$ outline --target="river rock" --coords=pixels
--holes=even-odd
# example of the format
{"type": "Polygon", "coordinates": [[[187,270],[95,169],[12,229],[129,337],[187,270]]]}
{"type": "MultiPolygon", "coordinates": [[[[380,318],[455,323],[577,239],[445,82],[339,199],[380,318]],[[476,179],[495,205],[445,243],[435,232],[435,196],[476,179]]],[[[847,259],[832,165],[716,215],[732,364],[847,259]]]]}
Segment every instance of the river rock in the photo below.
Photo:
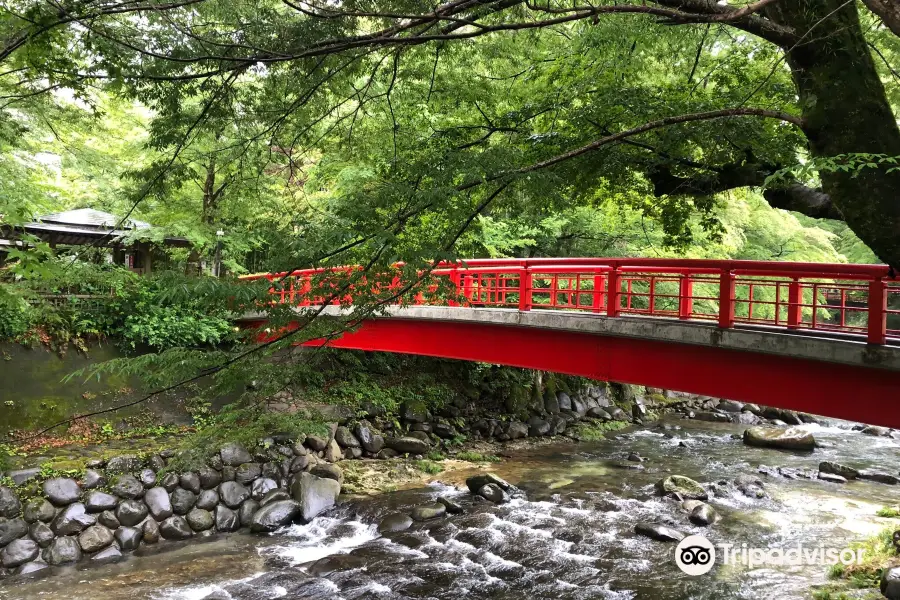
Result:
{"type": "Polygon", "coordinates": [[[828,473],[838,475],[847,479],[856,479],[859,475],[859,471],[854,468],[830,461],[824,461],[819,464],[819,472],[828,473]]]}
{"type": "Polygon", "coordinates": [[[134,455],[123,455],[111,458],[107,461],[106,470],[109,474],[129,473],[138,471],[141,467],[141,459],[134,455]]]}
{"type": "Polygon", "coordinates": [[[36,478],[40,475],[41,469],[37,467],[28,468],[8,471],[8,475],[15,485],[20,486],[31,480],[36,478]]]}
{"type": "Polygon", "coordinates": [[[216,490],[212,489],[213,490],[203,490],[200,494],[195,505],[197,508],[205,510],[212,510],[219,502],[219,497],[216,490]]]}
{"type": "Polygon", "coordinates": [[[477,493],[477,495],[496,504],[500,504],[505,503],[508,499],[507,495],[501,487],[494,483],[488,483],[480,488],[477,493]]]}
{"type": "Polygon", "coordinates": [[[171,494],[170,499],[172,504],[173,512],[177,515],[186,515],[194,506],[196,502],[197,496],[192,492],[183,488],[178,488],[171,494]]]}
{"type": "Polygon", "coordinates": [[[708,500],[708,493],[702,485],[690,478],[679,475],[673,475],[658,481],[655,486],[657,494],[662,495],[666,495],[679,496],[683,499],[708,500]]]}
{"type": "Polygon", "coordinates": [[[527,425],[518,421],[514,421],[509,423],[506,433],[511,440],[527,438],[529,429],[527,425]]]}
{"type": "Polygon", "coordinates": [[[30,536],[40,547],[45,548],[51,543],[55,536],[55,535],[51,529],[46,523],[40,522],[36,522],[30,526],[29,531],[30,536]]]}
{"type": "Polygon", "coordinates": [[[44,522],[49,522],[53,520],[56,510],[50,502],[42,498],[33,498],[26,503],[23,513],[24,520],[29,523],[34,523],[39,521],[44,522]]]}
{"type": "Polygon", "coordinates": [[[138,527],[120,527],[114,532],[114,536],[122,551],[133,551],[138,548],[143,537],[143,530],[138,527]]]}
{"type": "Polygon", "coordinates": [[[761,416],[768,419],[781,421],[789,425],[798,425],[802,424],[802,421],[796,412],[789,410],[772,407],[763,407],[761,411],[761,416]]]}
{"type": "Polygon", "coordinates": [[[161,521],[173,515],[173,509],[169,495],[164,487],[154,487],[145,492],[144,501],[149,509],[150,513],[155,520],[161,521]]]}
{"type": "Polygon", "coordinates": [[[198,473],[194,472],[184,472],[179,477],[179,486],[183,489],[189,491],[194,494],[199,494],[201,487],[200,479],[198,473]]]}
{"type": "Polygon", "coordinates": [[[307,446],[311,449],[316,452],[321,452],[325,450],[329,440],[321,436],[315,435],[308,435],[305,442],[307,446]]]}
{"type": "Polygon", "coordinates": [[[842,484],[847,483],[847,479],[839,475],[834,474],[830,473],[818,472],[818,479],[832,483],[837,483],[842,484]]]}
{"type": "Polygon", "coordinates": [[[82,556],[81,548],[76,538],[71,536],[61,536],[54,539],[49,548],[46,555],[46,559],[49,564],[54,566],[74,563],[79,561],[82,556]]]}
{"type": "Polygon", "coordinates": [[[301,504],[293,500],[280,500],[268,504],[259,509],[253,516],[250,523],[250,528],[252,532],[270,532],[275,530],[292,522],[297,515],[301,513],[301,504]]]}
{"type": "Polygon", "coordinates": [[[894,567],[892,568],[884,569],[882,575],[880,582],[880,590],[883,596],[889,600],[900,600],[900,567],[894,567]]]}
{"type": "Polygon", "coordinates": [[[154,472],[158,472],[166,467],[166,462],[164,458],[158,454],[153,454],[148,460],[148,465],[154,472]]]}
{"type": "Polygon", "coordinates": [[[167,540],[182,540],[187,539],[193,536],[193,531],[185,519],[180,516],[176,515],[168,518],[159,524],[160,535],[167,540]]]}
{"type": "Polygon", "coordinates": [[[29,575],[43,570],[49,568],[48,564],[42,560],[38,559],[21,565],[16,571],[16,575],[29,575]]]}
{"type": "Polygon", "coordinates": [[[355,437],[359,440],[362,447],[365,451],[376,455],[384,446],[384,437],[367,421],[359,421],[354,428],[355,437]]]}
{"type": "Polygon", "coordinates": [[[900,484],[900,478],[888,473],[867,469],[865,469],[858,472],[857,475],[859,479],[872,481],[889,485],[896,485],[900,484]]]}
{"type": "Polygon", "coordinates": [[[689,520],[696,525],[703,526],[708,526],[714,524],[721,518],[712,506],[702,503],[700,505],[693,507],[689,516],[689,520]]]}
{"type": "Polygon", "coordinates": [[[157,476],[154,470],[150,468],[142,469],[139,475],[139,480],[145,489],[153,487],[157,481],[157,476]]]}
{"type": "Polygon", "coordinates": [[[328,443],[326,448],[324,458],[328,461],[333,463],[343,460],[343,453],[339,444],[333,439],[328,443]]]}
{"type": "Polygon", "coordinates": [[[223,505],[217,505],[214,511],[215,526],[217,531],[222,532],[230,532],[237,531],[241,526],[239,518],[237,514],[229,508],[223,505]]]}
{"type": "Polygon", "coordinates": [[[336,500],[340,492],[340,484],[332,479],[318,477],[309,473],[301,473],[295,478],[291,488],[291,497],[301,505],[300,518],[306,524],[318,515],[334,506],[336,500]]]}
{"type": "Polygon", "coordinates": [[[243,485],[235,481],[225,481],[219,485],[219,496],[222,502],[228,507],[232,509],[236,509],[246,500],[250,497],[250,491],[243,485]]]}
{"type": "Polygon", "coordinates": [[[219,453],[224,466],[229,466],[236,467],[244,463],[252,462],[252,457],[248,451],[242,446],[236,443],[229,443],[222,447],[219,453]]]}
{"type": "Polygon", "coordinates": [[[239,508],[238,515],[241,526],[247,527],[251,524],[253,515],[259,510],[260,504],[256,500],[248,499],[239,508]]]}
{"type": "Polygon", "coordinates": [[[485,473],[472,476],[466,479],[466,484],[469,490],[472,494],[476,494],[480,491],[482,487],[488,484],[494,484],[504,491],[509,491],[513,489],[513,486],[503,479],[493,473],[485,473]]]}
{"type": "Polygon", "coordinates": [[[411,515],[412,518],[417,521],[425,521],[443,517],[446,513],[446,507],[440,503],[436,502],[431,504],[421,506],[417,506],[412,510],[411,515]]]}
{"type": "Polygon", "coordinates": [[[114,538],[113,533],[108,529],[101,525],[94,525],[87,528],[79,534],[78,539],[79,544],[84,552],[93,553],[107,547],[113,542],[114,538]]]}
{"type": "Polygon", "coordinates": [[[409,529],[413,524],[413,520],[409,515],[401,513],[393,513],[383,518],[379,523],[378,528],[378,532],[382,534],[400,532],[409,529]]]}
{"type": "Polygon", "coordinates": [[[193,531],[200,532],[213,528],[214,524],[213,514],[209,511],[203,509],[195,508],[186,514],[185,519],[193,531]]]}
{"type": "Polygon", "coordinates": [[[885,437],[890,436],[890,429],[878,426],[865,426],[860,432],[866,435],[885,437]]]}
{"type": "Polygon", "coordinates": [[[430,448],[429,444],[422,440],[413,437],[406,436],[402,437],[390,437],[384,442],[388,448],[392,449],[401,454],[424,454],[428,453],[430,448]]]}
{"type": "Polygon", "coordinates": [[[606,409],[610,416],[612,420],[619,421],[628,421],[628,415],[621,408],[616,406],[613,406],[606,409]]]}
{"type": "Polygon", "coordinates": [[[117,529],[121,525],[116,516],[114,512],[109,510],[101,513],[97,518],[97,522],[113,530],[117,529]]]}
{"type": "Polygon", "coordinates": [[[604,408],[598,407],[593,407],[588,410],[587,415],[588,417],[593,418],[600,419],[604,421],[608,421],[612,420],[612,416],[604,408]]]}
{"type": "Polygon", "coordinates": [[[261,476],[261,465],[258,463],[254,463],[245,463],[237,467],[235,474],[235,481],[245,485],[250,483],[261,476]]]}
{"type": "Polygon", "coordinates": [[[300,472],[305,470],[310,463],[310,459],[308,455],[294,457],[290,464],[289,473],[292,474],[300,472]]]}
{"type": "Polygon", "coordinates": [[[458,503],[446,497],[437,497],[437,502],[438,502],[444,505],[447,513],[452,514],[461,514],[464,512],[464,508],[458,503]]]}
{"type": "Polygon", "coordinates": [[[85,494],[84,503],[87,512],[92,513],[115,509],[118,502],[118,498],[110,494],[97,490],[91,490],[85,494]]]}
{"type": "Polygon", "coordinates": [[[144,487],[132,474],[123,474],[117,476],[113,481],[111,491],[117,496],[128,499],[134,499],[141,498],[144,493],[144,487]]]}
{"type": "Polygon", "coordinates": [[[161,487],[170,493],[179,487],[180,483],[180,479],[178,475],[172,472],[165,474],[159,482],[161,487]]]}
{"type": "Polygon", "coordinates": [[[707,422],[714,422],[725,423],[731,421],[731,417],[726,413],[711,411],[696,411],[694,417],[694,419],[707,422]]]}
{"type": "Polygon", "coordinates": [[[561,391],[556,394],[557,401],[560,411],[572,411],[572,405],[570,396],[566,393],[561,391]]]}
{"type": "Polygon", "coordinates": [[[120,550],[116,545],[112,545],[97,553],[91,558],[92,562],[99,563],[108,563],[115,562],[123,558],[120,550]]]}
{"type": "Polygon", "coordinates": [[[251,487],[251,497],[259,501],[270,491],[277,488],[278,484],[275,480],[268,478],[261,478],[254,481],[251,487]]]}
{"type": "Polygon", "coordinates": [[[732,413],[738,413],[742,412],[744,408],[744,404],[740,402],[729,400],[723,400],[718,404],[717,408],[722,411],[732,413]]]}
{"type": "Polygon", "coordinates": [[[766,497],[763,480],[753,475],[741,474],[734,480],[734,484],[741,493],[748,497],[760,499],[766,497]]]}
{"type": "Polygon", "coordinates": [[[160,529],[158,523],[152,519],[146,519],[141,527],[143,535],[143,542],[147,544],[154,544],[160,541],[160,529]]]}
{"type": "Polygon", "coordinates": [[[201,488],[205,490],[210,490],[215,488],[222,482],[222,476],[220,472],[209,466],[204,466],[197,472],[201,488]]]}
{"type": "Polygon", "coordinates": [[[658,541],[669,542],[678,542],[685,538],[685,534],[672,528],[660,525],[644,523],[638,523],[634,529],[635,533],[658,541]]]}
{"type": "Polygon", "coordinates": [[[343,483],[344,476],[342,471],[338,466],[327,463],[320,463],[310,469],[310,473],[318,477],[332,479],[339,483],[343,483]]]}
{"type": "Polygon", "coordinates": [[[116,509],[115,515],[121,525],[128,526],[135,526],[142,522],[148,515],[148,507],[143,501],[130,499],[121,502],[116,509]]]}
{"type": "Polygon", "coordinates": [[[83,489],[95,489],[106,485],[107,481],[106,477],[98,471],[91,469],[87,469],[82,479],[82,483],[81,485],[83,489]]]}
{"type": "Polygon", "coordinates": [[[538,417],[533,417],[528,421],[529,427],[528,432],[528,436],[533,437],[541,437],[549,434],[551,430],[551,426],[549,422],[538,417]]]}
{"type": "Polygon", "coordinates": [[[263,507],[272,502],[284,500],[290,500],[291,498],[290,494],[286,490],[279,488],[269,490],[259,501],[260,507],[263,507]]]}
{"type": "Polygon", "coordinates": [[[399,456],[399,454],[397,451],[390,448],[384,448],[376,454],[375,458],[385,460],[395,458],[399,456]]]}
{"type": "Polygon", "coordinates": [[[334,440],[343,448],[362,447],[360,442],[347,427],[341,426],[335,430],[334,440]]]}
{"type": "Polygon", "coordinates": [[[27,539],[16,539],[6,546],[0,552],[0,563],[7,568],[13,568],[33,560],[37,558],[40,551],[38,544],[31,540],[27,539]]]}
{"type": "Polygon", "coordinates": [[[96,522],[96,517],[87,514],[84,505],[80,503],[75,503],[67,506],[57,514],[52,523],[51,527],[56,534],[60,536],[73,535],[79,533],[96,522]]]}
{"type": "Polygon", "coordinates": [[[81,496],[81,488],[74,479],[68,478],[51,478],[44,482],[43,487],[44,494],[55,506],[66,506],[78,501],[81,496]]]}
{"type": "Polygon", "coordinates": [[[774,428],[752,427],[744,431],[743,438],[744,444],[756,447],[772,448],[799,451],[813,451],[816,446],[816,442],[812,434],[799,428],[774,428]]]}
{"type": "Polygon", "coordinates": [[[21,502],[16,494],[10,487],[0,486],[0,518],[13,518],[18,516],[22,508],[21,502]]]}

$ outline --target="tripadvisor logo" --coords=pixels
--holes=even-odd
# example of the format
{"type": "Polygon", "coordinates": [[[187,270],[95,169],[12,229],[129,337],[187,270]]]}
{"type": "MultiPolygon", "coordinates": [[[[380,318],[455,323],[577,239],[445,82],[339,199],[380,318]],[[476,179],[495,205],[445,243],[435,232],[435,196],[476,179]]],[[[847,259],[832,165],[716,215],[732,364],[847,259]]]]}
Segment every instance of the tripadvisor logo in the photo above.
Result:
{"type": "MultiPolygon", "coordinates": [[[[821,546],[809,548],[798,545],[791,547],[750,548],[744,543],[739,549],[733,544],[720,544],[718,548],[723,564],[741,564],[751,569],[761,566],[772,566],[831,565],[840,563],[846,566],[863,563],[864,550],[850,548],[838,549],[821,546]]],[[[716,561],[717,549],[708,539],[699,535],[692,535],[681,540],[675,549],[675,563],[682,572],[692,576],[704,575],[712,569],[716,561]]]]}

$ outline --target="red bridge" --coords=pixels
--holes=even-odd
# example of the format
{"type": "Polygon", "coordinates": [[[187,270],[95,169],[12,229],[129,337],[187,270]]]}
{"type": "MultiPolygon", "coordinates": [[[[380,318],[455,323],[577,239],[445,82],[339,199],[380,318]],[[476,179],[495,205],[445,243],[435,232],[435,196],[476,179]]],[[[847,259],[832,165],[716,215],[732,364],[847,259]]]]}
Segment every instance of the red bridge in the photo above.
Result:
{"type": "MultiPolygon", "coordinates": [[[[419,285],[412,287],[399,276],[378,280],[358,267],[308,270],[246,277],[272,281],[273,303],[293,305],[301,320],[313,313],[336,316],[351,312],[354,290],[364,289],[390,305],[385,314],[366,316],[355,330],[333,339],[305,341],[306,345],[417,354],[537,369],[757,403],[900,428],[900,284],[886,266],[841,264],[630,258],[543,258],[526,260],[480,259],[451,264],[441,263],[428,273],[419,273],[419,285]]],[[[245,315],[244,326],[265,326],[264,314],[245,315]]]]}

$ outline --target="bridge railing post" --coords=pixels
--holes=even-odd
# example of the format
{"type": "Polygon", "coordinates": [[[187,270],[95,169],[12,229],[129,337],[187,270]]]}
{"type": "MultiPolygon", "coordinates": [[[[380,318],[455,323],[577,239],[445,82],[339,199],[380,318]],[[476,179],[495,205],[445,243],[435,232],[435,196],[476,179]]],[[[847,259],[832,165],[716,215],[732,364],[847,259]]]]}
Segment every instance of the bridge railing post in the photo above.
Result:
{"type": "Polygon", "coordinates": [[[450,276],[450,280],[453,285],[454,297],[448,300],[448,306],[454,307],[459,306],[459,298],[461,294],[461,276],[456,266],[451,271],[450,276]]]}
{"type": "Polygon", "coordinates": [[[873,280],[869,284],[868,301],[868,316],[867,339],[868,343],[882,345],[886,343],[886,330],[887,302],[886,283],[881,278],[873,280]]]}
{"type": "Polygon", "coordinates": [[[802,318],[802,289],[798,278],[793,278],[788,287],[788,302],[787,325],[788,329],[795,329],[799,328],[802,318]]]}
{"type": "Polygon", "coordinates": [[[719,303],[719,314],[718,325],[722,328],[733,328],[735,321],[735,276],[732,271],[726,270],[721,273],[720,278],[719,303]]]}
{"type": "Polygon", "coordinates": [[[519,305],[518,307],[520,311],[527,311],[531,310],[532,304],[532,297],[533,275],[526,267],[522,269],[519,278],[519,305]]]}
{"type": "Polygon", "coordinates": [[[679,319],[686,320],[691,318],[693,311],[693,281],[689,273],[684,273],[681,278],[679,284],[679,319]]]}
{"type": "Polygon", "coordinates": [[[614,267],[608,272],[607,277],[606,302],[606,314],[610,317],[615,317],[619,316],[620,308],[620,287],[621,289],[620,274],[618,269],[614,267]]]}
{"type": "Polygon", "coordinates": [[[593,278],[592,312],[597,313],[602,312],[605,304],[606,280],[601,273],[596,273],[593,278]]]}

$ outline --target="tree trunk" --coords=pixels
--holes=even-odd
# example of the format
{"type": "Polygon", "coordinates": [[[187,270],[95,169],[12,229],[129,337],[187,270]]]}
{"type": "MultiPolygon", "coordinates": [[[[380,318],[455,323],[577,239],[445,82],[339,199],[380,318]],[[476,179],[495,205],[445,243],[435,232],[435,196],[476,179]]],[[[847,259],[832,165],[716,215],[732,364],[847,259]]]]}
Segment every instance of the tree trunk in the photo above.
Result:
{"type": "Polygon", "coordinates": [[[213,225],[217,196],[215,189],[215,179],[216,175],[215,158],[211,158],[207,168],[207,174],[203,188],[203,196],[201,222],[208,225],[213,225]]]}
{"type": "MultiPolygon", "coordinates": [[[[875,153],[900,157],[900,132],[861,29],[856,3],[843,0],[783,0],[766,6],[766,16],[779,23],[793,28],[802,39],[787,49],[787,60],[797,87],[811,153],[815,157],[829,157],[849,153],[875,153]]],[[[900,267],[900,171],[888,174],[885,168],[852,173],[821,171],[823,187],[852,230],[886,263],[900,267]]]]}

